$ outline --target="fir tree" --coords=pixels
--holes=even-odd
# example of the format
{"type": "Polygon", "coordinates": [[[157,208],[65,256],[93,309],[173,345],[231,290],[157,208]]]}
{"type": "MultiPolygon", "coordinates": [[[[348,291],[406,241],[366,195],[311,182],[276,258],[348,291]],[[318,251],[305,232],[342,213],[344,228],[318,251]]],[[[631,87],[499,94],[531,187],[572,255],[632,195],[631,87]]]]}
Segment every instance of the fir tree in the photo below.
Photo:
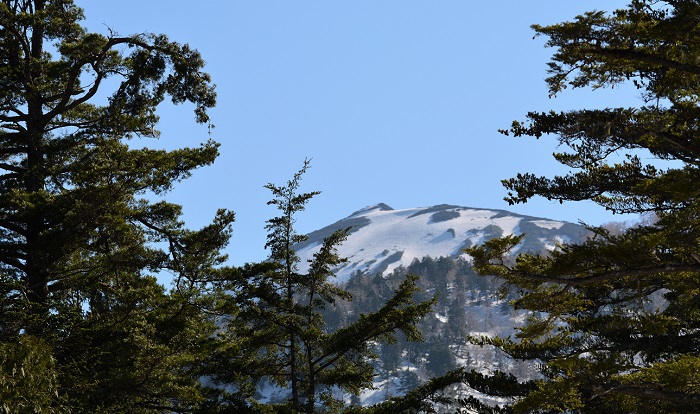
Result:
{"type": "Polygon", "coordinates": [[[456,368],[456,363],[454,354],[450,349],[445,339],[440,338],[440,340],[433,344],[428,351],[426,367],[433,376],[440,376],[453,369],[456,368]]]}
{"type": "Polygon", "coordinates": [[[52,412],[157,412],[191,409],[201,401],[199,378],[192,370],[214,327],[203,315],[208,280],[224,259],[218,252],[228,241],[232,213],[221,210],[212,224],[199,231],[188,231],[179,219],[181,207],[164,201],[150,202],[149,195],[162,195],[197,168],[214,162],[219,146],[210,140],[199,147],[169,151],[138,148],[137,139],[158,138],[156,107],[167,98],[176,103],[191,102],[195,107],[194,121],[209,125],[207,110],[215,104],[215,92],[196,49],[170,41],[165,35],[146,34],[130,35],[89,33],[80,24],[84,12],[70,0],[4,0],[0,2],[0,261],[0,346],[3,350],[0,396],[14,411],[12,387],[24,387],[22,398],[37,398],[26,410],[49,406],[52,412]],[[170,295],[154,279],[160,271],[172,274],[178,282],[170,295]],[[22,378],[15,376],[12,367],[30,359],[37,362],[22,378]],[[109,96],[105,104],[98,104],[97,96],[109,96]]]}
{"type": "Polygon", "coordinates": [[[412,340],[422,339],[415,324],[431,310],[434,300],[417,303],[413,299],[417,290],[415,277],[407,277],[385,304],[376,311],[360,315],[355,321],[337,330],[329,330],[322,317],[324,308],[335,306],[337,302],[352,300],[351,294],[332,281],[334,269],[345,261],[337,255],[337,247],[346,237],[349,229],[340,230],[327,237],[307,265],[303,267],[294,249],[295,245],[306,240],[306,236],[297,233],[294,226],[297,215],[318,192],[299,193],[300,181],[308,166],[308,160],[285,186],[270,184],[266,186],[274,196],[269,203],[279,210],[280,216],[268,220],[267,246],[270,251],[269,259],[262,263],[246,265],[232,276],[229,287],[231,307],[237,313],[227,318],[226,338],[243,338],[244,345],[229,353],[219,370],[210,374],[217,384],[238,390],[230,399],[247,400],[255,409],[277,412],[338,412],[345,403],[333,396],[335,388],[353,394],[372,386],[375,371],[372,362],[377,359],[376,342],[393,342],[400,331],[412,340]],[[264,380],[289,390],[289,400],[283,404],[270,405],[257,402],[254,395],[255,381],[264,380]],[[249,380],[246,386],[226,380],[249,380]],[[236,377],[242,371],[250,374],[236,377]]]}
{"type": "Polygon", "coordinates": [[[506,253],[521,241],[521,237],[506,237],[469,250],[480,273],[498,275],[522,292],[513,305],[533,311],[531,320],[513,339],[489,340],[516,358],[541,361],[544,380],[536,382],[528,393],[511,382],[513,395],[522,395],[512,407],[517,412],[622,413],[683,413],[700,411],[699,369],[700,365],[700,303],[698,293],[700,286],[700,204],[697,197],[700,172],[699,100],[700,92],[700,3],[694,0],[666,1],[633,0],[628,7],[609,14],[600,11],[586,13],[569,22],[547,26],[533,26],[536,32],[549,38],[547,45],[556,49],[549,66],[548,86],[553,96],[568,87],[611,87],[631,81],[641,92],[640,106],[629,108],[585,109],[559,113],[528,113],[528,123],[515,122],[506,135],[540,137],[554,135],[567,151],[553,155],[573,172],[550,178],[525,173],[504,181],[510,203],[523,203],[536,196],[561,201],[591,200],[617,213],[654,213],[659,221],[630,228],[618,235],[601,228],[591,228],[595,235],[581,245],[565,245],[548,256],[521,255],[514,261],[505,260],[506,253]]]}
{"type": "Polygon", "coordinates": [[[55,404],[55,394],[57,390],[57,374],[55,370],[55,361],[48,347],[42,340],[26,335],[16,341],[0,343],[0,411],[4,414],[31,412],[38,413],[49,412],[55,404]]]}

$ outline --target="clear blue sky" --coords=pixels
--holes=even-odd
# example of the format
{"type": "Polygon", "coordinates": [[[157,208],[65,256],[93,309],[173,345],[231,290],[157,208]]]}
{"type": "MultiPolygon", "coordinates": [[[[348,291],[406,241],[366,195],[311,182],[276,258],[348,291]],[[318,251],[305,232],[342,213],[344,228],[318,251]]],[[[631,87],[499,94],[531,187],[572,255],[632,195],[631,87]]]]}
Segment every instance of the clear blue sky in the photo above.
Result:
{"type": "MultiPolygon", "coordinates": [[[[322,191],[298,220],[298,229],[305,233],[336,221],[365,206],[382,202],[398,209],[446,203],[475,207],[507,209],[524,214],[594,224],[621,219],[588,202],[563,204],[537,200],[522,206],[507,206],[500,180],[524,171],[545,175],[567,172],[550,157],[556,146],[555,139],[515,139],[500,135],[496,129],[508,127],[513,119],[523,120],[526,111],[615,106],[634,103],[637,97],[631,89],[568,92],[549,100],[544,81],[547,61],[553,50],[543,48],[544,38],[533,39],[530,23],[548,24],[568,20],[587,10],[623,7],[623,1],[508,1],[476,2],[463,0],[419,1],[408,0],[226,1],[141,0],[79,1],[91,30],[105,32],[108,27],[122,34],[148,32],[168,34],[171,39],[199,49],[217,86],[218,104],[211,114],[216,127],[210,136],[221,144],[221,155],[215,165],[197,171],[192,178],[178,185],[166,199],[183,205],[189,227],[206,225],[218,207],[234,210],[238,216],[229,252],[233,265],[264,259],[264,223],[277,212],[265,204],[270,193],[262,187],[268,182],[283,183],[300,168],[305,157],[314,159],[304,182],[303,191],[322,191]]],[[[144,145],[164,147],[195,146],[208,138],[206,128],[196,125],[190,108],[165,106],[160,110],[162,138],[144,145]]]]}

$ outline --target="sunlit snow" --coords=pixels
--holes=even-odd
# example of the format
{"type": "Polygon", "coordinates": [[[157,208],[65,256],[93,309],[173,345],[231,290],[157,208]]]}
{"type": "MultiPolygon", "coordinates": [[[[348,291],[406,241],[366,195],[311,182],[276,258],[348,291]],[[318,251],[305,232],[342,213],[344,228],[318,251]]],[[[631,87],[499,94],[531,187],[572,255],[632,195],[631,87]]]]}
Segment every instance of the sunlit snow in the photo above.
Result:
{"type": "MultiPolygon", "coordinates": [[[[336,271],[337,282],[343,283],[356,271],[375,273],[388,273],[400,266],[407,267],[413,260],[429,256],[435,258],[449,256],[454,257],[463,255],[462,250],[466,247],[479,244],[490,238],[521,233],[520,225],[525,220],[543,231],[560,229],[566,223],[517,215],[498,210],[478,209],[454,206],[440,206],[395,210],[382,204],[359,210],[344,220],[350,222],[363,219],[363,224],[357,226],[339,250],[339,256],[348,258],[348,263],[336,271]]],[[[321,239],[310,241],[298,251],[304,265],[318,251],[321,239]]],[[[536,238],[549,250],[553,249],[556,243],[562,241],[562,236],[553,234],[550,238],[540,236],[536,238]]],[[[338,228],[342,228],[342,220],[336,224],[338,228]]],[[[306,270],[302,265],[302,272],[306,270]]]]}

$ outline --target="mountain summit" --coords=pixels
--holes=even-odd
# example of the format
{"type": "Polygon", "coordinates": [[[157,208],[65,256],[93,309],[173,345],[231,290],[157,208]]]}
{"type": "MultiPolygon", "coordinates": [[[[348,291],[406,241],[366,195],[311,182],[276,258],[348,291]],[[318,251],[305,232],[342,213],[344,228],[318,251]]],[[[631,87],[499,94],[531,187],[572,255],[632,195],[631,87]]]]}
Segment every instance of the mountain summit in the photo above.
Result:
{"type": "Polygon", "coordinates": [[[395,210],[382,202],[359,210],[337,222],[308,234],[308,240],[295,246],[303,264],[317,252],[323,239],[339,229],[351,227],[349,238],[339,249],[340,257],[347,257],[349,261],[337,271],[337,279],[340,284],[346,282],[352,273],[359,271],[371,274],[390,272],[400,266],[407,267],[413,260],[429,256],[434,258],[466,256],[463,252],[464,248],[481,243],[491,238],[514,234],[527,234],[517,252],[541,252],[554,249],[557,243],[580,241],[587,231],[583,226],[566,222],[521,215],[503,210],[482,209],[443,204],[429,207],[395,210]]]}

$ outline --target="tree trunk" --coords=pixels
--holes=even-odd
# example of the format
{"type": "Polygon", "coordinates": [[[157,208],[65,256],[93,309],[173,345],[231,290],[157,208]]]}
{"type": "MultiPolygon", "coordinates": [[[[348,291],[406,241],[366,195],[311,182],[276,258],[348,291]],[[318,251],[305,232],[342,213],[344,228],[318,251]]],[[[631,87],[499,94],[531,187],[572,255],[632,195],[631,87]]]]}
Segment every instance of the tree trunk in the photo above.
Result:
{"type": "MultiPolygon", "coordinates": [[[[43,75],[41,64],[37,65],[43,55],[44,29],[43,25],[37,21],[32,28],[30,56],[26,56],[31,73],[25,88],[27,92],[27,116],[25,137],[26,155],[26,163],[27,167],[24,180],[25,190],[28,195],[37,195],[44,189],[45,175],[45,166],[43,142],[44,137],[43,106],[41,92],[36,89],[40,82],[43,75]]],[[[43,321],[48,310],[46,304],[48,297],[48,278],[45,260],[41,260],[46,254],[41,244],[41,235],[44,230],[44,220],[42,216],[42,210],[33,205],[28,212],[24,223],[26,227],[25,245],[26,255],[25,263],[26,283],[26,294],[30,304],[30,320],[27,329],[32,335],[39,335],[43,330],[43,321]]],[[[44,10],[44,0],[34,0],[34,13],[44,10]]]]}

